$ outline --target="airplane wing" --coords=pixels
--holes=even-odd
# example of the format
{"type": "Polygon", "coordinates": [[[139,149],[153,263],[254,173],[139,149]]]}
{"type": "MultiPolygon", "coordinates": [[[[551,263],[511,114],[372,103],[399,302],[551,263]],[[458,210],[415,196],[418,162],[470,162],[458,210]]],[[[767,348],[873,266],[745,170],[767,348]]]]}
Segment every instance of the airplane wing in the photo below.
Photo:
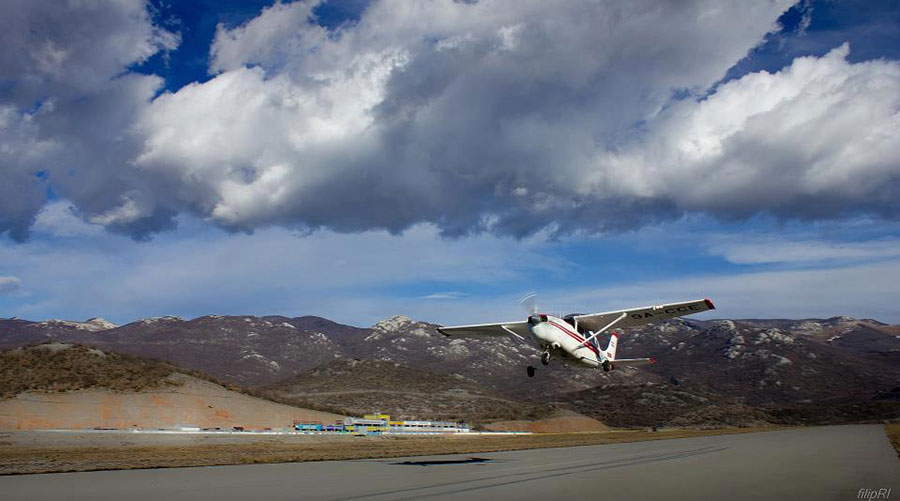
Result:
{"type": "Polygon", "coordinates": [[[521,321],[519,322],[505,322],[485,324],[478,324],[457,326],[439,327],[437,330],[446,336],[455,337],[509,336],[511,332],[523,337],[528,336],[530,333],[527,322],[521,321]]]}
{"type": "Polygon", "coordinates": [[[615,327],[633,327],[660,320],[668,319],[701,312],[716,309],[710,299],[698,299],[698,300],[637,308],[584,315],[578,315],[574,317],[578,324],[579,328],[594,331],[601,329],[619,317],[623,313],[627,313],[626,317],[616,324],[615,327]]]}
{"type": "Polygon", "coordinates": [[[648,358],[626,359],[618,359],[610,361],[616,366],[639,366],[651,364],[655,364],[657,362],[655,358],[652,357],[648,358]]]}

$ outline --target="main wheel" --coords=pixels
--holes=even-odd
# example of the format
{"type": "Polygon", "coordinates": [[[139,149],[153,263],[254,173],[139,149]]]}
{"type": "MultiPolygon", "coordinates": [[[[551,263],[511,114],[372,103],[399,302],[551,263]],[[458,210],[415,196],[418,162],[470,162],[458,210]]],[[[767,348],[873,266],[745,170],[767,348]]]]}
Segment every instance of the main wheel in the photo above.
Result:
{"type": "Polygon", "coordinates": [[[549,350],[544,352],[543,352],[541,356],[541,362],[544,366],[549,365],[551,356],[549,350]]]}
{"type": "Polygon", "coordinates": [[[604,372],[608,372],[611,370],[612,366],[612,364],[607,360],[603,362],[602,365],[604,372]]]}
{"type": "Polygon", "coordinates": [[[528,377],[534,377],[536,369],[533,366],[529,366],[528,365],[527,370],[528,377]]]}

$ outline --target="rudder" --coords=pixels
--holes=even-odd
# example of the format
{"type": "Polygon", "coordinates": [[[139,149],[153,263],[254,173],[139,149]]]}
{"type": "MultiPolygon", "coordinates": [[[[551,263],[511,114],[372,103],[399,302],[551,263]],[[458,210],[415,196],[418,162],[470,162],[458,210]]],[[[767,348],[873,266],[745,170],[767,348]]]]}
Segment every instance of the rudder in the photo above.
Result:
{"type": "Polygon", "coordinates": [[[618,336],[614,331],[611,335],[608,347],[605,351],[607,358],[611,360],[615,360],[616,349],[617,347],[618,336]]]}

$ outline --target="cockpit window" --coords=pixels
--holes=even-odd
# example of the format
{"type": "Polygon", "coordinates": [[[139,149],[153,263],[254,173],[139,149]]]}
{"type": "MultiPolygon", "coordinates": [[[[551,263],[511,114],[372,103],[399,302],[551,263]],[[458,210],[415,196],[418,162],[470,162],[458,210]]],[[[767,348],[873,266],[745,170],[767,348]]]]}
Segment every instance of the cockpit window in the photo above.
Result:
{"type": "Polygon", "coordinates": [[[535,325],[539,323],[545,322],[549,321],[547,315],[543,314],[537,315],[538,314],[534,315],[530,315],[528,319],[528,323],[532,325],[535,325]]]}
{"type": "Polygon", "coordinates": [[[583,314],[577,313],[572,313],[574,314],[569,314],[563,317],[563,320],[573,327],[577,327],[577,329],[580,333],[584,333],[584,328],[583,330],[580,326],[576,326],[575,317],[583,314]]]}

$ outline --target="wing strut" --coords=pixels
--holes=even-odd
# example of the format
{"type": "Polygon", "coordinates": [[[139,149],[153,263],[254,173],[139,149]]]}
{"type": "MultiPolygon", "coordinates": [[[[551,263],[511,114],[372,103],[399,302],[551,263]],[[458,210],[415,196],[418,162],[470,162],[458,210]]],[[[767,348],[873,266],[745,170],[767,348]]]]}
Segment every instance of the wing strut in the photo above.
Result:
{"type": "Polygon", "coordinates": [[[623,312],[619,317],[614,320],[609,324],[602,329],[598,330],[585,340],[581,345],[586,345],[593,339],[603,332],[609,329],[622,320],[627,316],[627,312],[623,312]]]}
{"type": "Polygon", "coordinates": [[[521,343],[525,344],[525,338],[508,328],[504,325],[499,326],[507,332],[512,335],[515,339],[521,343]]]}

